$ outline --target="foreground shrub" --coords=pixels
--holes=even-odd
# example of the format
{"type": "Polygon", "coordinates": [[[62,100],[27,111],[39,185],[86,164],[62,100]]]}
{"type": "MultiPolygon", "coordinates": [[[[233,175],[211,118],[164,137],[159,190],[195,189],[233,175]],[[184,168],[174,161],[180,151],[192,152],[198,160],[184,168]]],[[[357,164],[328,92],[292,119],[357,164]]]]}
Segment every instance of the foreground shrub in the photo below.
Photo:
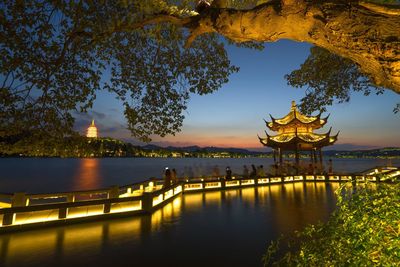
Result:
{"type": "Polygon", "coordinates": [[[342,185],[336,192],[338,200],[336,210],[332,215],[327,223],[307,226],[303,231],[296,233],[296,240],[288,241],[284,244],[277,242],[272,243],[263,258],[264,265],[281,266],[400,266],[400,184],[366,184],[362,185],[342,185]],[[279,253],[283,244],[285,246],[284,250],[289,251],[279,257],[279,253]]]}

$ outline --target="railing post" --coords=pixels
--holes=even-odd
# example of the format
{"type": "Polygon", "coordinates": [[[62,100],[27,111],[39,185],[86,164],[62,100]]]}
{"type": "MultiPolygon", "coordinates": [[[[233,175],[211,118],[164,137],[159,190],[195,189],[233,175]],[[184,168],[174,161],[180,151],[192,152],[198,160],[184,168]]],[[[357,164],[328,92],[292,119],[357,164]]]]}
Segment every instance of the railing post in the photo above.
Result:
{"type": "Polygon", "coordinates": [[[12,225],[14,220],[14,213],[12,212],[10,213],[5,213],[3,217],[2,225],[4,226],[8,225],[12,225]]]}
{"type": "MultiPolygon", "coordinates": [[[[58,220],[59,219],[66,219],[68,214],[68,208],[66,207],[63,207],[59,208],[58,220]]],[[[75,202],[75,195],[71,193],[72,194],[67,194],[66,197],[66,201],[67,203],[74,202],[75,202]]]]}
{"type": "Polygon", "coordinates": [[[226,188],[226,180],[224,179],[222,180],[221,181],[221,188],[224,189],[226,188]]]}
{"type": "Polygon", "coordinates": [[[67,198],[67,202],[75,202],[75,195],[73,194],[68,194],[66,198],[67,198]]]}
{"type": "Polygon", "coordinates": [[[153,200],[153,194],[150,192],[144,192],[142,196],[142,210],[148,213],[151,213],[153,206],[152,204],[153,200]]]}
{"type": "Polygon", "coordinates": [[[12,207],[23,207],[28,205],[29,204],[29,200],[26,196],[25,192],[17,192],[16,194],[15,192],[12,198],[12,207]]]}
{"type": "Polygon", "coordinates": [[[108,194],[108,198],[118,198],[119,194],[119,187],[117,186],[112,186],[109,191],[108,194]]]}
{"type": "MultiPolygon", "coordinates": [[[[12,200],[11,207],[23,207],[28,205],[29,204],[29,200],[26,196],[25,192],[18,192],[13,194],[12,200]]],[[[12,225],[14,221],[16,214],[13,212],[9,212],[11,213],[5,213],[3,217],[3,225],[12,225]]]]}
{"type": "Polygon", "coordinates": [[[60,208],[59,209],[58,219],[65,219],[67,218],[68,208],[64,207],[60,208]]]}
{"type": "MultiPolygon", "coordinates": [[[[114,186],[109,189],[107,196],[108,199],[114,198],[118,198],[119,194],[119,187],[115,186],[114,186]]],[[[111,202],[107,202],[106,204],[105,202],[103,209],[103,213],[110,213],[111,209],[111,202]]]]}

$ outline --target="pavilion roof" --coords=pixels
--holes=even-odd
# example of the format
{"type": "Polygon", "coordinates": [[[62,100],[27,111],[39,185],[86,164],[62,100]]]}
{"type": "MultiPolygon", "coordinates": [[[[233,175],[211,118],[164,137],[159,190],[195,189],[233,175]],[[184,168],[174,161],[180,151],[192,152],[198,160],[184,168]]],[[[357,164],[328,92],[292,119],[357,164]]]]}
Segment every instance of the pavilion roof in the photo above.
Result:
{"type": "Polygon", "coordinates": [[[330,135],[331,128],[327,133],[323,134],[311,133],[296,133],[298,132],[291,133],[287,133],[271,136],[267,132],[267,138],[259,138],[260,142],[265,146],[276,148],[280,148],[288,150],[294,150],[303,144],[302,148],[306,147],[311,148],[320,148],[326,146],[333,145],[337,140],[339,132],[333,136],[330,135]]]}
{"type": "Polygon", "coordinates": [[[294,100],[292,104],[290,112],[282,118],[278,119],[275,118],[270,115],[272,121],[270,122],[265,121],[268,128],[273,131],[277,131],[281,128],[288,127],[292,127],[293,124],[298,125],[306,125],[310,126],[314,129],[318,129],[322,127],[322,126],[326,124],[329,117],[329,115],[321,120],[321,112],[316,116],[307,116],[298,111],[294,100]]]}

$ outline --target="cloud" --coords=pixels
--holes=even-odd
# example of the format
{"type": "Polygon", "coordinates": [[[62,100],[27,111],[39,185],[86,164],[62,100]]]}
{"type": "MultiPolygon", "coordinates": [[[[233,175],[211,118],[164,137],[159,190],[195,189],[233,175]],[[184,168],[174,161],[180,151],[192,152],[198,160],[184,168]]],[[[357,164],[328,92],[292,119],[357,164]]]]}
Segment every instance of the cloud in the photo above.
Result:
{"type": "Polygon", "coordinates": [[[93,110],[90,111],[86,113],[74,111],[72,114],[76,119],[77,120],[82,119],[80,120],[85,120],[90,121],[93,119],[98,120],[102,120],[106,118],[107,116],[105,113],[93,110]]]}
{"type": "Polygon", "coordinates": [[[104,119],[106,118],[106,114],[102,113],[103,112],[98,112],[93,110],[91,113],[95,116],[92,116],[96,119],[104,119]]]}
{"type": "Polygon", "coordinates": [[[113,113],[117,113],[120,114],[121,112],[122,111],[115,108],[109,108],[108,111],[113,113]]]}

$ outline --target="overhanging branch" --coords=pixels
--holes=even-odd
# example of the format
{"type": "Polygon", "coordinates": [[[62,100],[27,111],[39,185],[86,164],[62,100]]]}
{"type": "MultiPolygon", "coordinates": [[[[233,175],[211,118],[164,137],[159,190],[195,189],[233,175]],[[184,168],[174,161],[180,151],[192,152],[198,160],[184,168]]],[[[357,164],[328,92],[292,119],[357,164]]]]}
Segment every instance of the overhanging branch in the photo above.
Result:
{"type": "Polygon", "coordinates": [[[397,5],[382,5],[369,2],[360,1],[359,5],[364,7],[372,11],[383,14],[390,15],[400,16],[400,7],[397,5]]]}

